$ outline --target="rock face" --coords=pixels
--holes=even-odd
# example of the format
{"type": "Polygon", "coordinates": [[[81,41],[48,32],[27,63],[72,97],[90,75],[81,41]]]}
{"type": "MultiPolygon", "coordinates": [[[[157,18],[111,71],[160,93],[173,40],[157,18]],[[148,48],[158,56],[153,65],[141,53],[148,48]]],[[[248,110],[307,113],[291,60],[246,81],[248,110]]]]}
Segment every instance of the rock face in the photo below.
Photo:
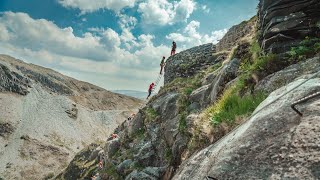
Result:
{"type": "Polygon", "coordinates": [[[320,2],[317,0],[261,0],[259,7],[259,23],[261,34],[260,40],[263,48],[266,52],[281,53],[286,51],[290,49],[291,47],[296,45],[307,36],[316,37],[320,37],[320,2]]]}
{"type": "Polygon", "coordinates": [[[22,95],[26,95],[28,92],[28,87],[30,83],[30,81],[26,78],[19,74],[15,72],[10,70],[7,66],[0,64],[0,92],[3,91],[17,93],[22,95]]]}
{"type": "Polygon", "coordinates": [[[228,32],[226,34],[219,42],[216,46],[216,50],[217,52],[222,51],[229,51],[237,45],[243,38],[251,36],[255,33],[256,17],[253,17],[251,20],[243,22],[230,28],[228,32]]]}
{"type": "Polygon", "coordinates": [[[262,80],[256,85],[255,90],[258,91],[265,91],[266,93],[270,93],[275,90],[291,82],[295,79],[301,76],[318,72],[320,71],[320,65],[319,67],[320,61],[320,57],[316,57],[303,62],[301,62],[297,64],[292,65],[278,72],[272,74],[268,76],[262,80]]]}
{"type": "Polygon", "coordinates": [[[253,117],[237,129],[232,133],[226,136],[216,144],[212,145],[196,154],[182,164],[173,179],[192,179],[196,180],[204,179],[208,176],[218,179],[318,179],[320,176],[320,168],[319,164],[320,160],[320,149],[319,145],[320,141],[320,121],[319,123],[320,115],[319,110],[320,100],[316,98],[299,106],[304,115],[301,117],[290,108],[290,104],[298,99],[315,92],[320,91],[320,79],[316,77],[273,103],[265,108],[263,107],[298,85],[304,81],[304,79],[297,80],[292,83],[273,92],[269,96],[256,110],[253,117]]]}
{"type": "Polygon", "coordinates": [[[240,63],[238,59],[233,59],[221,68],[206,77],[204,83],[209,83],[192,92],[190,96],[191,102],[194,103],[199,104],[202,109],[216,101],[221,93],[224,89],[226,84],[237,77],[237,73],[240,63]]]}
{"type": "Polygon", "coordinates": [[[0,179],[44,179],[48,176],[57,175],[80,149],[91,143],[103,140],[120,124],[126,119],[131,110],[135,110],[140,105],[140,101],[136,99],[122,95],[115,94],[107,91],[99,87],[64,76],[52,70],[29,64],[4,55],[0,55],[0,163],[0,179]]]}
{"type": "Polygon", "coordinates": [[[216,55],[212,54],[216,52],[215,47],[215,46],[210,43],[211,44],[207,44],[195,47],[192,48],[181,52],[173,56],[169,57],[166,63],[165,70],[165,75],[164,80],[165,84],[169,83],[170,82],[174,79],[180,77],[188,77],[192,76],[196,74],[201,70],[205,69],[210,66],[219,62],[221,62],[226,58],[226,54],[220,54],[216,55]]]}

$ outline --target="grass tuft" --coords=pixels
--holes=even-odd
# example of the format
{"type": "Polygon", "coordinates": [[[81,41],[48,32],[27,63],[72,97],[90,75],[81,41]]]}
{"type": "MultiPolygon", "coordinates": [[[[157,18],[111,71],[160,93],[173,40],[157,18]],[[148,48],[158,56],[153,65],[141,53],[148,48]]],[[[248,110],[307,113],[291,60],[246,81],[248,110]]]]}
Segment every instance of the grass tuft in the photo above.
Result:
{"type": "Polygon", "coordinates": [[[227,89],[216,103],[212,106],[207,109],[206,112],[207,117],[209,117],[213,125],[218,125],[222,122],[226,122],[231,124],[235,121],[236,117],[241,116],[247,115],[253,112],[258,105],[267,97],[264,93],[258,93],[251,95],[247,95],[243,97],[238,96],[238,95],[235,91],[235,87],[234,87],[227,89]]]}

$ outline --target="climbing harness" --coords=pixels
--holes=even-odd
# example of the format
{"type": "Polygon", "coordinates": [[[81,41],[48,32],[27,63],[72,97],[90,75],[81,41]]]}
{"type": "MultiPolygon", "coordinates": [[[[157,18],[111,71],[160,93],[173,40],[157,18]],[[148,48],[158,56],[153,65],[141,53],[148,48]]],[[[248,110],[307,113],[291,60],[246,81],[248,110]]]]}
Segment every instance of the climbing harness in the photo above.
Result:
{"type": "MultiPolygon", "coordinates": [[[[299,84],[285,93],[275,99],[258,110],[247,119],[250,119],[267,107],[269,106],[291,92],[304,84],[310,80],[320,75],[320,72],[318,72],[316,73],[299,84]]],[[[211,151],[215,145],[220,143],[224,138],[233,133],[240,127],[244,124],[244,123],[237,126],[237,127],[228,133],[222,138],[213,144],[212,145],[205,153],[206,157],[199,163],[201,164],[207,157],[208,159],[209,153],[207,152],[211,152],[211,151]]],[[[294,103],[293,102],[293,107],[297,104],[304,102],[319,95],[319,91],[318,93],[313,94],[305,98],[303,98],[294,103]]],[[[193,177],[192,176],[196,170],[202,169],[204,165],[201,165],[199,169],[195,168],[192,171],[189,175],[189,177],[193,177]]],[[[208,176],[208,170],[207,173],[206,179],[211,176],[208,176]]],[[[295,111],[300,115],[301,114],[299,111],[295,111]]],[[[232,139],[230,141],[234,139],[232,137],[232,139]]],[[[292,108],[292,105],[291,106],[292,108]]]]}

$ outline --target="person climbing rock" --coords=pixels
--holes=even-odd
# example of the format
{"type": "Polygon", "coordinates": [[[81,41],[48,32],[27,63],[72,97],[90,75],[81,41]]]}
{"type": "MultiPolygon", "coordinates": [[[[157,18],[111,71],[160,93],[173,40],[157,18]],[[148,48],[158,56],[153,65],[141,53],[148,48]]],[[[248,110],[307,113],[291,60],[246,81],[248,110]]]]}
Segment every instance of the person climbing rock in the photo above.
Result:
{"type": "Polygon", "coordinates": [[[165,56],[163,56],[163,57],[160,64],[161,69],[160,70],[160,74],[162,74],[163,67],[165,66],[165,56]]]}
{"type": "Polygon", "coordinates": [[[116,134],[112,134],[112,139],[118,138],[118,135],[116,134]]]}
{"type": "Polygon", "coordinates": [[[103,167],[103,162],[104,161],[100,160],[99,165],[99,169],[102,169],[103,167]]]}
{"type": "Polygon", "coordinates": [[[175,55],[176,49],[176,44],[173,40],[172,45],[171,56],[174,55],[175,55]]]}
{"type": "Polygon", "coordinates": [[[153,83],[152,82],[149,86],[148,93],[149,93],[147,99],[149,98],[152,92],[152,90],[155,84],[153,83]]]}

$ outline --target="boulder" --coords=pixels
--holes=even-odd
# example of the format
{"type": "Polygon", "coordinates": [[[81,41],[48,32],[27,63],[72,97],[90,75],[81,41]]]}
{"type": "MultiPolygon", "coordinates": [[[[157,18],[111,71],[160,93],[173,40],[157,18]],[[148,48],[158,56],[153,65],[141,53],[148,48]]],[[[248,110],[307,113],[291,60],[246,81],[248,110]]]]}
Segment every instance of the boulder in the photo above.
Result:
{"type": "Polygon", "coordinates": [[[140,111],[129,123],[130,124],[128,128],[128,136],[131,137],[133,136],[139,131],[143,128],[144,128],[144,126],[142,114],[140,111]]]}
{"type": "Polygon", "coordinates": [[[99,154],[102,149],[100,146],[98,147],[91,152],[91,155],[90,155],[88,160],[91,161],[97,159],[98,161],[99,157],[99,154]]]}
{"type": "Polygon", "coordinates": [[[296,45],[307,36],[314,37],[320,37],[320,30],[319,26],[320,22],[320,1],[316,0],[261,0],[259,6],[259,24],[259,28],[262,34],[261,33],[260,41],[263,49],[267,52],[277,53],[281,53],[285,52],[291,48],[291,47],[296,45]]]}
{"type": "Polygon", "coordinates": [[[119,150],[120,146],[120,142],[118,138],[114,139],[110,141],[108,141],[105,145],[104,150],[108,158],[110,158],[119,150]]]}
{"type": "Polygon", "coordinates": [[[161,167],[148,167],[139,172],[139,171],[136,170],[134,171],[126,177],[126,180],[156,180],[161,179],[162,176],[165,170],[165,168],[161,167]]]}
{"type": "Polygon", "coordinates": [[[291,109],[290,105],[297,100],[306,96],[312,93],[320,91],[320,78],[315,78],[310,80],[290,93],[286,93],[306,80],[302,78],[295,81],[271,93],[267,99],[260,104],[253,114],[251,118],[239,127],[216,143],[195,154],[181,165],[173,179],[187,179],[200,180],[204,179],[208,176],[218,179],[318,179],[320,170],[319,161],[320,163],[320,120],[320,114],[319,110],[320,102],[319,97],[297,106],[302,112],[304,116],[300,116],[291,109]]]}
{"type": "Polygon", "coordinates": [[[200,104],[201,108],[204,108],[216,101],[220,94],[223,90],[226,84],[231,81],[237,77],[237,72],[240,64],[239,60],[235,58],[223,66],[219,71],[215,77],[210,84],[202,86],[191,93],[193,94],[190,95],[190,99],[193,104],[195,102],[200,104]]]}
{"type": "Polygon", "coordinates": [[[27,78],[14,71],[10,70],[7,66],[0,64],[0,92],[11,92],[16,93],[22,95],[26,95],[29,93],[28,88],[30,85],[31,87],[31,81],[27,78]]]}
{"type": "Polygon", "coordinates": [[[255,33],[255,28],[254,28],[256,24],[256,17],[253,17],[252,19],[248,21],[244,21],[238,25],[232,26],[223,38],[222,38],[216,46],[217,52],[222,51],[231,51],[233,47],[235,47],[244,37],[249,36],[250,36],[255,33]]]}
{"type": "Polygon", "coordinates": [[[174,92],[170,92],[158,98],[149,105],[157,112],[157,113],[162,115],[161,118],[165,120],[174,118],[174,117],[178,115],[177,105],[177,101],[179,96],[179,94],[174,92]]]}
{"type": "Polygon", "coordinates": [[[138,165],[148,166],[152,164],[154,160],[156,155],[151,143],[152,142],[146,142],[140,149],[138,153],[134,155],[134,160],[138,162],[140,164],[138,165]]]}
{"type": "Polygon", "coordinates": [[[125,172],[125,170],[129,169],[133,162],[131,159],[127,159],[129,160],[125,160],[119,164],[116,168],[118,173],[120,174],[124,174],[125,172]]]}
{"type": "Polygon", "coordinates": [[[223,61],[226,57],[226,55],[224,54],[217,54],[219,55],[214,54],[215,52],[215,46],[211,43],[207,44],[206,44],[195,47],[188,49],[168,58],[165,68],[164,83],[166,84],[170,82],[176,78],[181,77],[183,78],[190,77],[198,73],[202,70],[204,70],[210,66],[223,61]]]}
{"type": "Polygon", "coordinates": [[[255,90],[256,91],[263,91],[267,93],[270,93],[275,90],[293,81],[300,76],[312,73],[315,73],[320,71],[320,57],[314,57],[316,58],[309,59],[304,62],[301,62],[297,64],[292,65],[282,70],[272,74],[263,79],[256,85],[255,90]]]}

